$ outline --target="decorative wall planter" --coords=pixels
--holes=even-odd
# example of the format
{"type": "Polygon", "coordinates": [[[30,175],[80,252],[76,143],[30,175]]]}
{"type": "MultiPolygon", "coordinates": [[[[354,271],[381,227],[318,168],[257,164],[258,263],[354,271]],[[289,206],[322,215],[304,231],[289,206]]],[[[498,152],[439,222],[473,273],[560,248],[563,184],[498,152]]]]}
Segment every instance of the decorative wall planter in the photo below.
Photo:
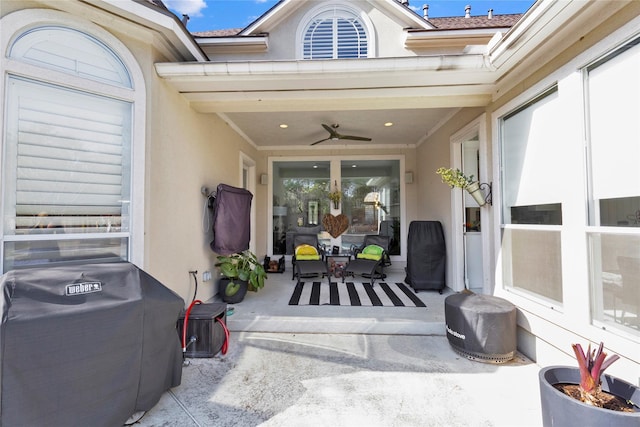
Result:
{"type": "MultiPolygon", "coordinates": [[[[576,384],[580,383],[580,373],[578,368],[563,366],[552,366],[541,369],[539,373],[539,379],[543,427],[578,425],[582,427],[596,427],[609,426],[614,427],[640,427],[640,408],[636,408],[636,412],[623,412],[591,406],[571,397],[556,389],[553,385],[563,383],[576,384]]],[[[640,388],[617,378],[604,374],[602,378],[602,390],[628,401],[633,402],[637,405],[640,401],[640,388]]]]}
{"type": "Polygon", "coordinates": [[[476,181],[470,184],[465,188],[478,204],[479,206],[483,206],[486,204],[485,197],[483,193],[480,188],[480,183],[476,181]]]}

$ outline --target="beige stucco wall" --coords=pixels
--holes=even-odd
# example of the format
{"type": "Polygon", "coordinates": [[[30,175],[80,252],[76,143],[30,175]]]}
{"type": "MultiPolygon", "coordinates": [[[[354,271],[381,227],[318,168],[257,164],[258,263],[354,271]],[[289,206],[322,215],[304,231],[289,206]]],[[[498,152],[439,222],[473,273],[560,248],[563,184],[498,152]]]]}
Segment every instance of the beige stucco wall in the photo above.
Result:
{"type": "MultiPolygon", "coordinates": [[[[156,75],[152,65],[165,60],[157,55],[152,59],[148,83],[149,101],[147,119],[147,174],[145,182],[145,268],[152,274],[188,301],[194,296],[195,282],[189,271],[197,271],[198,288],[197,299],[206,300],[215,295],[218,272],[215,266],[216,254],[208,247],[213,237],[211,229],[211,211],[206,205],[207,199],[201,192],[203,185],[212,193],[220,183],[241,187],[241,152],[256,162],[256,178],[267,169],[260,166],[261,155],[216,114],[201,114],[194,111],[183,97],[156,75]],[[212,281],[203,282],[204,271],[212,272],[212,281]]],[[[256,252],[259,257],[264,256],[266,243],[264,215],[260,214],[267,190],[257,184],[253,201],[257,209],[255,232],[252,236],[256,244],[256,252]]]]}
{"type": "MultiPolygon", "coordinates": [[[[183,97],[156,75],[154,64],[171,60],[162,49],[158,34],[129,32],[127,24],[116,21],[110,30],[132,51],[143,71],[147,91],[144,191],[145,196],[144,239],[144,261],[141,267],[180,295],[187,302],[194,297],[195,281],[190,272],[197,271],[198,288],[197,299],[206,300],[214,296],[217,273],[215,268],[216,254],[208,247],[212,237],[210,218],[211,211],[205,206],[206,198],[200,191],[204,185],[212,191],[221,183],[240,187],[240,151],[252,158],[257,157],[255,149],[246,142],[215,114],[197,114],[183,97]],[[211,271],[213,277],[212,281],[203,282],[204,271],[211,271]]],[[[258,239],[258,247],[264,246],[264,240],[258,239]]],[[[257,194],[254,203],[259,203],[257,194]]]]}
{"type": "Polygon", "coordinates": [[[447,286],[451,287],[451,279],[453,275],[453,264],[454,256],[450,239],[453,233],[451,197],[451,189],[446,185],[442,183],[440,177],[434,172],[440,167],[451,167],[451,136],[479,117],[486,109],[478,107],[462,109],[418,147],[416,151],[417,162],[420,166],[417,176],[417,204],[418,220],[427,220],[440,221],[443,227],[447,252],[447,267],[446,276],[447,286]]]}
{"type": "MultiPolygon", "coordinates": [[[[306,2],[283,20],[277,23],[275,27],[268,30],[268,51],[263,53],[218,53],[211,56],[213,61],[268,60],[273,61],[282,60],[293,60],[298,58],[296,48],[298,44],[296,36],[299,30],[299,23],[309,11],[319,6],[321,1],[306,2]]],[[[403,29],[406,24],[373,7],[370,2],[360,0],[348,1],[348,7],[356,11],[363,11],[368,14],[372,24],[369,30],[369,37],[375,41],[373,55],[375,57],[414,56],[413,52],[404,48],[405,33],[403,29]],[[379,42],[384,39],[384,43],[379,42]]]]}

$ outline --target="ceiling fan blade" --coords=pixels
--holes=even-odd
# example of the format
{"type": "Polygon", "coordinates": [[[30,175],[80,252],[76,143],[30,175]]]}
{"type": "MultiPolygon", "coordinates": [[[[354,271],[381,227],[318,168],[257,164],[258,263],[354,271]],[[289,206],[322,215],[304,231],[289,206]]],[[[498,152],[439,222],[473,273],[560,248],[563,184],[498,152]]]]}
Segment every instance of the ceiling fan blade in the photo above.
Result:
{"type": "Polygon", "coordinates": [[[339,135],[338,138],[341,139],[353,140],[362,141],[370,141],[373,139],[366,137],[355,136],[347,135],[339,135]]]}
{"type": "Polygon", "coordinates": [[[340,137],[339,136],[336,130],[332,127],[328,125],[324,124],[322,124],[323,128],[328,131],[330,135],[329,139],[336,138],[340,137]]]}
{"type": "Polygon", "coordinates": [[[320,143],[331,139],[332,138],[324,138],[326,139],[322,139],[311,144],[310,145],[312,146],[320,143]]]}

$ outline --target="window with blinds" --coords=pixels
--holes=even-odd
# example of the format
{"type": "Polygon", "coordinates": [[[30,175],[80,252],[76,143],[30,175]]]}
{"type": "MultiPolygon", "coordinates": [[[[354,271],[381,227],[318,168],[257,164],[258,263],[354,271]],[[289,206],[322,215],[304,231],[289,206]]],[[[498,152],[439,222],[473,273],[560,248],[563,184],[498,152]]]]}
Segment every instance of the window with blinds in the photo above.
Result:
{"type": "Polygon", "coordinates": [[[563,126],[562,104],[556,86],[501,119],[501,181],[503,186],[502,197],[502,236],[503,278],[505,287],[514,289],[559,303],[563,303],[561,242],[563,194],[571,189],[551,171],[571,172],[565,160],[570,157],[569,145],[558,138],[556,129],[563,126]]]}
{"type": "Polygon", "coordinates": [[[44,221],[49,232],[63,230],[67,233],[126,231],[128,226],[124,206],[129,199],[129,193],[130,133],[131,107],[129,103],[11,77],[8,88],[9,110],[7,124],[8,130],[7,153],[5,180],[16,190],[5,193],[5,210],[15,214],[15,223],[5,223],[5,234],[41,234],[44,221]]]}
{"type": "Polygon", "coordinates": [[[589,240],[591,285],[590,291],[591,305],[591,317],[594,324],[610,331],[640,337],[640,169],[637,162],[640,156],[640,37],[636,37],[584,69],[588,118],[587,130],[590,159],[588,173],[591,183],[589,202],[589,228],[587,234],[589,240]]]}
{"type": "Polygon", "coordinates": [[[303,59],[329,59],[362,58],[367,57],[368,49],[366,31],[360,20],[348,11],[336,9],[329,12],[324,12],[313,18],[304,32],[303,47],[303,59]]]}
{"type": "MultiPolygon", "coordinates": [[[[133,102],[114,98],[98,91],[83,91],[64,86],[64,82],[45,83],[33,78],[9,75],[6,96],[6,115],[3,166],[3,271],[34,265],[86,261],[127,260],[130,236],[131,164],[133,102]]],[[[10,51],[13,58],[89,80],[126,88],[131,86],[131,81],[122,63],[102,44],[82,33],[56,27],[31,31],[18,39],[10,51]]]]}

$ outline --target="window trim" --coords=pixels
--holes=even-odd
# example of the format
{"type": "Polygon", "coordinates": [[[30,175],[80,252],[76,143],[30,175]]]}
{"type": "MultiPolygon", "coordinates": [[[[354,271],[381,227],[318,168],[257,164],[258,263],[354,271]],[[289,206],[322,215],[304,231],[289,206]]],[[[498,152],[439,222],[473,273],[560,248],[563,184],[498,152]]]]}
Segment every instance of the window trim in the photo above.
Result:
{"type": "MultiPolygon", "coordinates": [[[[144,224],[145,210],[144,195],[146,130],[144,123],[146,115],[146,96],[144,75],[135,57],[123,43],[109,32],[90,22],[64,12],[42,9],[25,9],[8,14],[0,19],[0,59],[4,72],[2,76],[3,82],[7,81],[9,75],[19,76],[27,79],[96,94],[106,94],[110,97],[133,103],[132,120],[137,121],[132,130],[132,142],[131,163],[132,167],[131,186],[131,207],[129,239],[129,261],[144,269],[144,224]],[[89,35],[99,41],[119,58],[129,72],[133,89],[115,87],[111,85],[81,78],[62,72],[45,68],[6,57],[16,38],[35,28],[48,26],[64,27],[89,35]]],[[[0,116],[5,117],[6,87],[3,83],[0,87],[0,97],[3,101],[0,107],[0,116]]],[[[0,230],[0,259],[4,259],[4,233],[3,226],[0,230]]],[[[4,142],[5,134],[3,129],[1,138],[3,148],[0,152],[0,165],[4,162],[4,142]]],[[[4,197],[0,197],[0,211],[4,217],[4,197]]],[[[0,262],[0,274],[3,268],[0,262]]]]}

